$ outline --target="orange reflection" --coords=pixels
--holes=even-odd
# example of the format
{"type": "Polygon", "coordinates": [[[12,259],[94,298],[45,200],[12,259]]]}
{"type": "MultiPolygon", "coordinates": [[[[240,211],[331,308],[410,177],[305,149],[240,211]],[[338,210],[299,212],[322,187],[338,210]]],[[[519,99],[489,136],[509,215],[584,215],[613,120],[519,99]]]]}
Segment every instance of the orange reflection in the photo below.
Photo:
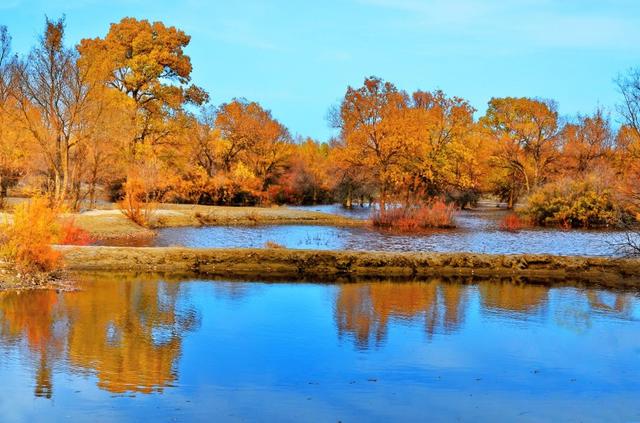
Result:
{"type": "Polygon", "coordinates": [[[351,335],[359,347],[366,348],[373,339],[377,345],[385,338],[390,319],[424,319],[426,332],[431,336],[437,331],[448,332],[457,329],[463,321],[466,298],[466,288],[462,285],[456,285],[435,281],[427,283],[404,283],[388,282],[342,285],[337,298],[335,317],[340,335],[347,334],[351,335]]]}
{"type": "Polygon", "coordinates": [[[29,293],[11,292],[0,292],[0,337],[5,341],[10,340],[14,342],[26,341],[27,346],[37,360],[35,391],[35,396],[50,398],[52,394],[52,381],[51,364],[52,358],[60,351],[61,341],[54,339],[53,326],[55,319],[55,308],[58,303],[58,294],[53,291],[34,291],[29,293]]]}
{"type": "Polygon", "coordinates": [[[148,393],[168,385],[176,379],[174,367],[181,348],[181,337],[183,332],[194,326],[194,316],[178,317],[176,308],[180,287],[177,283],[125,281],[121,283],[96,283],[84,292],[69,294],[67,302],[71,323],[68,336],[69,360],[76,365],[97,371],[100,387],[114,393],[135,392],[148,393]]]}
{"type": "Polygon", "coordinates": [[[543,306],[548,300],[548,296],[549,288],[545,286],[523,283],[524,284],[509,282],[488,281],[479,283],[479,289],[481,300],[481,304],[483,308],[494,309],[501,311],[506,311],[526,314],[531,313],[543,306]]]}
{"type": "Polygon", "coordinates": [[[0,336],[3,343],[12,342],[17,345],[25,339],[28,349],[39,357],[36,379],[36,395],[51,397],[51,372],[52,362],[59,358],[59,353],[64,351],[68,360],[77,368],[95,372],[100,387],[114,393],[134,392],[147,393],[159,390],[171,384],[176,378],[175,366],[181,350],[182,336],[197,324],[197,314],[188,308],[179,310],[177,304],[181,294],[179,283],[132,281],[121,281],[94,279],[81,290],[59,296],[53,291],[38,291],[22,293],[0,293],[0,336]]]}

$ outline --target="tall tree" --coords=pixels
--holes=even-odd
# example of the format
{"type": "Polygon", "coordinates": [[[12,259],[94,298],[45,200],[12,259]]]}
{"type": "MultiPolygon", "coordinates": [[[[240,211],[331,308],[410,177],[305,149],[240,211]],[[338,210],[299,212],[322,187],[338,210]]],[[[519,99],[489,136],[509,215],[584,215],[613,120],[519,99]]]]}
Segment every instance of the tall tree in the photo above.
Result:
{"type": "Polygon", "coordinates": [[[619,167],[623,176],[623,190],[627,197],[633,205],[636,213],[640,216],[640,69],[632,69],[626,75],[622,75],[617,79],[617,83],[624,102],[618,106],[618,110],[624,120],[624,125],[620,128],[617,140],[617,152],[619,167]]]}
{"type": "Polygon", "coordinates": [[[4,202],[8,188],[17,183],[19,178],[25,173],[28,149],[26,143],[21,142],[16,123],[15,102],[12,94],[15,89],[14,67],[15,59],[11,54],[11,38],[5,26],[0,26],[0,207],[4,202]]]}
{"type": "Polygon", "coordinates": [[[491,98],[486,114],[480,120],[481,124],[488,132],[495,142],[496,149],[493,156],[495,166],[505,172],[506,180],[500,181],[502,193],[507,197],[509,207],[513,205],[522,189],[528,194],[535,188],[540,186],[548,179],[551,167],[558,156],[558,116],[555,103],[551,101],[526,98],[507,98],[491,98]]]}
{"type": "Polygon", "coordinates": [[[437,90],[433,92],[417,91],[412,95],[413,119],[417,125],[415,136],[415,145],[412,150],[411,173],[428,195],[440,195],[451,189],[467,189],[473,187],[476,183],[475,178],[469,167],[473,165],[474,154],[472,133],[474,129],[473,114],[475,110],[466,100],[456,97],[447,97],[444,92],[437,90]]]}
{"type": "Polygon", "coordinates": [[[221,160],[223,169],[229,172],[236,161],[240,161],[250,169],[252,173],[262,181],[263,189],[273,182],[282,169],[285,159],[289,153],[291,141],[291,137],[286,127],[272,117],[271,112],[263,108],[257,102],[250,102],[245,99],[234,99],[233,101],[223,104],[219,107],[215,122],[216,126],[219,130],[224,141],[221,153],[221,160]]]}
{"type": "Polygon", "coordinates": [[[190,37],[176,27],[167,27],[161,22],[152,22],[130,18],[124,18],[118,23],[112,24],[108,33],[104,38],[86,39],[82,40],[78,48],[80,54],[90,60],[106,63],[104,78],[107,85],[122,92],[133,100],[136,109],[135,122],[136,131],[130,143],[130,153],[134,157],[137,145],[147,142],[154,144],[166,142],[172,134],[173,127],[167,123],[168,119],[181,112],[185,104],[204,104],[208,99],[207,92],[194,85],[189,85],[192,68],[190,58],[183,51],[190,41],[190,37]]]}
{"type": "Polygon", "coordinates": [[[33,48],[26,60],[16,65],[17,79],[17,87],[15,94],[21,117],[21,123],[37,144],[48,166],[48,170],[52,184],[53,198],[58,201],[63,201],[67,198],[72,182],[71,172],[73,151],[77,147],[83,120],[83,113],[88,104],[87,100],[92,87],[88,82],[87,71],[78,66],[76,52],[64,46],[64,19],[53,21],[47,19],[44,32],[37,46],[33,48]]]}
{"type": "Polygon", "coordinates": [[[392,84],[375,77],[365,79],[363,86],[359,88],[348,87],[346,94],[334,119],[334,123],[341,131],[340,142],[344,153],[342,157],[352,166],[370,174],[376,184],[379,194],[379,201],[381,212],[385,212],[390,191],[398,181],[403,163],[410,151],[403,129],[407,123],[408,97],[404,92],[400,91],[392,84]]]}
{"type": "Polygon", "coordinates": [[[582,176],[595,170],[595,166],[606,159],[611,155],[614,143],[613,134],[610,125],[609,119],[601,109],[597,109],[592,116],[578,116],[578,122],[565,125],[560,134],[562,143],[563,165],[563,170],[570,173],[574,176],[582,176]]]}
{"type": "Polygon", "coordinates": [[[617,107],[619,112],[625,121],[625,124],[639,136],[640,136],[640,68],[629,70],[627,74],[619,76],[616,81],[619,90],[624,101],[617,107]]]}

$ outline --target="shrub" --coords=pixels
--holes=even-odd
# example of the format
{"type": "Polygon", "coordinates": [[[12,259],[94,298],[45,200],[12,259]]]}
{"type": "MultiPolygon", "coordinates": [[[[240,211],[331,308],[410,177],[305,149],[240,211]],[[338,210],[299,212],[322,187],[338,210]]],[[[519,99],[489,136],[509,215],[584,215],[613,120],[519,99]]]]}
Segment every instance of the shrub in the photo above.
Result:
{"type": "Polygon", "coordinates": [[[581,181],[560,181],[555,183],[547,184],[529,197],[525,212],[531,219],[533,223],[540,225],[559,225],[566,228],[581,227],[585,228],[594,227],[619,226],[631,218],[620,206],[620,202],[611,189],[605,187],[592,178],[581,181]]]}
{"type": "Polygon", "coordinates": [[[500,230],[511,232],[516,232],[522,229],[527,226],[527,222],[523,219],[516,213],[511,213],[504,216],[499,225],[500,230]]]}
{"type": "Polygon", "coordinates": [[[140,180],[136,178],[130,178],[124,185],[124,198],[118,202],[118,206],[121,211],[128,219],[141,226],[145,227],[150,226],[157,207],[157,205],[152,199],[150,194],[145,190],[144,186],[140,180]]]}
{"type": "Polygon", "coordinates": [[[94,240],[87,231],[76,226],[74,218],[70,218],[63,220],[61,226],[61,238],[59,243],[65,245],[74,245],[85,246],[91,244],[94,240]]]}
{"type": "Polygon", "coordinates": [[[18,271],[25,274],[30,274],[42,272],[51,272],[61,267],[61,260],[60,253],[52,249],[52,244],[59,243],[61,230],[57,220],[57,210],[49,206],[49,202],[43,198],[34,198],[15,207],[13,218],[13,224],[8,226],[0,249],[0,253],[9,261],[14,264],[18,271]]]}
{"type": "Polygon", "coordinates": [[[436,200],[431,202],[410,207],[397,207],[389,209],[383,212],[378,211],[372,215],[372,224],[377,227],[396,230],[405,232],[409,231],[432,228],[451,228],[455,227],[454,219],[455,207],[451,204],[447,204],[441,200],[436,200]]]}
{"type": "Polygon", "coordinates": [[[252,210],[245,214],[246,219],[254,225],[256,225],[258,224],[260,220],[260,216],[259,215],[256,211],[252,210]]]}
{"type": "Polygon", "coordinates": [[[285,248],[284,246],[273,241],[270,240],[265,243],[265,248],[277,249],[281,249],[285,248]]]}

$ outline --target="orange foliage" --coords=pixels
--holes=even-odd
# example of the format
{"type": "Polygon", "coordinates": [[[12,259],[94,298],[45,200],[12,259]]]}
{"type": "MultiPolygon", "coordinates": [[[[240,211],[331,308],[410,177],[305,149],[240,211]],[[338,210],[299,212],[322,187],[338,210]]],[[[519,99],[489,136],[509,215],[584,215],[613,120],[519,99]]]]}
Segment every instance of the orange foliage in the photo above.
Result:
{"type": "Polygon", "coordinates": [[[386,228],[406,232],[430,228],[450,228],[455,227],[454,219],[455,207],[451,204],[447,204],[443,201],[439,199],[426,204],[413,207],[398,207],[387,210],[383,212],[376,212],[372,218],[373,225],[377,227],[386,228]]]}
{"type": "Polygon", "coordinates": [[[510,213],[503,217],[499,225],[500,229],[504,231],[512,232],[516,232],[520,230],[526,226],[526,223],[521,217],[514,213],[510,213]]]}
{"type": "Polygon", "coordinates": [[[72,245],[85,246],[90,244],[94,241],[88,232],[83,229],[76,226],[74,218],[68,218],[63,221],[61,227],[61,238],[59,243],[65,245],[72,245]]]}
{"type": "MultiPolygon", "coordinates": [[[[103,193],[109,193],[111,201],[119,201],[123,214],[140,225],[149,225],[155,204],[163,200],[208,204],[245,205],[276,203],[310,204],[340,201],[346,206],[377,201],[383,211],[397,200],[405,204],[442,197],[463,207],[474,204],[482,193],[492,192],[511,207],[545,186],[565,178],[579,180],[587,175],[612,175],[610,185],[616,200],[631,214],[640,216],[640,192],[637,182],[640,171],[640,70],[618,79],[623,123],[616,136],[608,115],[600,110],[564,124],[558,117],[557,106],[552,100],[508,97],[490,99],[485,116],[475,120],[475,109],[462,97],[450,96],[440,90],[407,92],[377,77],[366,78],[361,86],[349,87],[330,117],[339,134],[328,142],[292,137],[289,130],[258,102],[237,98],[217,106],[209,105],[196,115],[189,106],[208,104],[208,94],[192,83],[192,60],[185,52],[192,38],[182,30],[159,22],[127,17],[112,25],[102,37],[82,40],[76,47],[65,44],[65,20],[46,20],[44,31],[29,55],[14,62],[8,30],[0,25],[0,202],[13,188],[45,190],[48,196],[77,210],[86,200],[93,208],[103,193]]],[[[436,204],[388,211],[378,218],[378,225],[412,230],[420,227],[450,227],[451,210],[436,204]]]]}
{"type": "Polygon", "coordinates": [[[60,253],[52,249],[52,244],[58,243],[60,239],[60,227],[57,221],[57,210],[51,207],[46,199],[36,197],[27,202],[21,204],[16,207],[13,217],[13,224],[8,227],[0,251],[6,258],[14,264],[21,273],[49,272],[58,269],[61,265],[60,253]]]}
{"type": "Polygon", "coordinates": [[[128,219],[141,226],[147,226],[151,224],[151,220],[156,208],[156,204],[150,200],[147,192],[146,192],[142,183],[138,178],[132,177],[125,183],[125,194],[123,199],[118,204],[118,206],[121,211],[128,219]]]}

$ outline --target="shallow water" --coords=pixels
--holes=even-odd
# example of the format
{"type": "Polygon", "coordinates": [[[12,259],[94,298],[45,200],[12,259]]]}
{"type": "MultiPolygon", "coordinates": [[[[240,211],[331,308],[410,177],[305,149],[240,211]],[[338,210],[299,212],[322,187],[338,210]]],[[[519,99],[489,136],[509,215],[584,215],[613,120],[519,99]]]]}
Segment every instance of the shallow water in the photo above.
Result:
{"type": "MultiPolygon", "coordinates": [[[[623,233],[613,231],[583,230],[562,231],[556,228],[530,229],[512,233],[499,230],[499,222],[505,212],[490,210],[470,212],[460,212],[456,218],[457,228],[452,230],[440,230],[417,234],[394,234],[365,227],[340,227],[305,225],[246,226],[182,228],[166,228],[158,231],[158,237],[152,241],[155,246],[217,247],[238,247],[262,248],[269,240],[287,248],[304,249],[387,251],[412,251],[467,252],[505,254],[541,254],[603,256],[615,255],[623,233]]],[[[343,214],[358,218],[365,218],[369,215],[366,208],[347,211],[336,205],[311,207],[306,209],[343,214]]]]}
{"type": "Polygon", "coordinates": [[[135,277],[94,276],[85,278],[80,291],[67,293],[45,291],[0,293],[0,418],[3,423],[30,421],[118,422],[153,421],[439,421],[640,421],[640,295],[636,292],[618,292],[482,281],[475,283],[436,280],[404,283],[379,282],[339,284],[143,280],[135,277]]]}

